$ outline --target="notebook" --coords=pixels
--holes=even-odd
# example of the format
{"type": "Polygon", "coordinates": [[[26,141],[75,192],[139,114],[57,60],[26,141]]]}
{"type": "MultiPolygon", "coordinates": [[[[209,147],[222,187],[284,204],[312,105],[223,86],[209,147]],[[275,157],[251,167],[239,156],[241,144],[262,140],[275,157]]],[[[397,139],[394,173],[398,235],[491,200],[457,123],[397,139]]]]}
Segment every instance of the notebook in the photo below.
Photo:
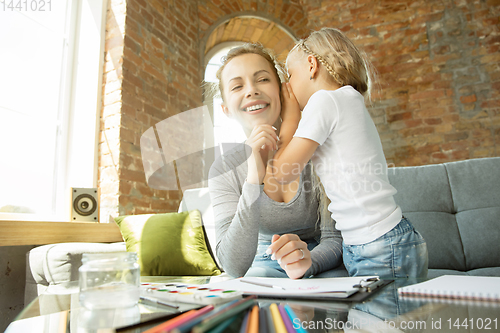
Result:
{"type": "Polygon", "coordinates": [[[378,285],[382,285],[384,281],[380,280],[375,276],[366,276],[362,277],[350,277],[299,279],[295,280],[287,278],[265,278],[257,277],[239,278],[216,283],[208,284],[206,287],[231,289],[241,291],[245,295],[254,295],[271,297],[302,298],[310,299],[319,298],[333,298],[340,299],[347,298],[361,290],[365,290],[372,286],[375,289],[378,285]]]}
{"type": "Polygon", "coordinates": [[[397,293],[404,297],[426,297],[446,299],[471,300],[476,301],[489,301],[500,302],[500,277],[466,276],[445,275],[421,283],[399,288],[397,293]]]}

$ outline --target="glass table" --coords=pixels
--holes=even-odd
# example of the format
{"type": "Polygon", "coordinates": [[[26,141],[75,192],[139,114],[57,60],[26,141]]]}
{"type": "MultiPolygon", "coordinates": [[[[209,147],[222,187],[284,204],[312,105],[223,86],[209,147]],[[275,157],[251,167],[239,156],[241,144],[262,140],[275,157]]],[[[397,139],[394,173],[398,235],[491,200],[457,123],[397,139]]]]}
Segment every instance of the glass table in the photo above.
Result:
{"type": "MultiPolygon", "coordinates": [[[[361,303],[342,301],[309,301],[285,299],[257,299],[259,306],[264,307],[274,303],[290,304],[297,316],[293,323],[296,328],[301,327],[310,332],[500,332],[500,303],[488,302],[440,301],[428,299],[412,299],[398,296],[397,288],[422,281],[405,279],[397,280],[375,292],[370,298],[361,303]]],[[[41,295],[24,309],[8,327],[5,333],[49,333],[132,332],[136,333],[143,332],[159,324],[180,311],[186,311],[199,306],[179,303],[181,307],[177,310],[158,305],[139,304],[133,308],[125,309],[121,308],[95,311],[93,312],[80,307],[77,293],[60,295],[41,295]]],[[[178,282],[194,284],[203,284],[228,279],[221,277],[141,277],[142,282],[178,282]]],[[[239,332],[243,319],[241,314],[224,332],[239,332]]]]}

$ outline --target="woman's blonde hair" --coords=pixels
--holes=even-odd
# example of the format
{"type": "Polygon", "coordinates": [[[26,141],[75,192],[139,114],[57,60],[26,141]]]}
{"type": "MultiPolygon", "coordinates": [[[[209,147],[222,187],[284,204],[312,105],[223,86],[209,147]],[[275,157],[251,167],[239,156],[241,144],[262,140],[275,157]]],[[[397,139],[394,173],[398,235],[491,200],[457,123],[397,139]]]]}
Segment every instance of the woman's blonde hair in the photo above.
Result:
{"type": "Polygon", "coordinates": [[[305,40],[300,40],[290,52],[289,56],[299,50],[303,52],[304,56],[309,54],[314,56],[329,74],[334,81],[341,86],[350,85],[363,95],[370,95],[372,67],[365,54],[360,51],[347,36],[344,35],[340,30],[333,28],[322,28],[321,30],[313,32],[305,40]]]}
{"type": "Polygon", "coordinates": [[[226,65],[233,59],[241,55],[248,54],[256,54],[262,56],[270,65],[276,77],[277,81],[279,85],[280,97],[281,95],[281,82],[285,82],[286,78],[284,66],[277,58],[272,51],[264,47],[259,43],[246,43],[242,45],[231,49],[222,59],[222,66],[218,70],[216,74],[219,83],[218,84],[217,89],[220,94],[221,98],[224,100],[222,76],[222,73],[226,65]]]}

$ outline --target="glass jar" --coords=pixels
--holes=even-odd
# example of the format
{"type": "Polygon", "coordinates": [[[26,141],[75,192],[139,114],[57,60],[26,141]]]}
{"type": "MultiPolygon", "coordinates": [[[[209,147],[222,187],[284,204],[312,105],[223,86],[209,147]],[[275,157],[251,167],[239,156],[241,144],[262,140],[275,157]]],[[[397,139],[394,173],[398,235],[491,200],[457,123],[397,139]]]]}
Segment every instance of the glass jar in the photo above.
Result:
{"type": "Polygon", "coordinates": [[[140,275],[139,266],[137,262],[137,254],[134,252],[117,252],[113,253],[84,253],[82,257],[82,265],[79,269],[79,283],[80,291],[79,298],[80,302],[85,308],[92,309],[127,307],[131,307],[138,303],[139,297],[140,275]]]}

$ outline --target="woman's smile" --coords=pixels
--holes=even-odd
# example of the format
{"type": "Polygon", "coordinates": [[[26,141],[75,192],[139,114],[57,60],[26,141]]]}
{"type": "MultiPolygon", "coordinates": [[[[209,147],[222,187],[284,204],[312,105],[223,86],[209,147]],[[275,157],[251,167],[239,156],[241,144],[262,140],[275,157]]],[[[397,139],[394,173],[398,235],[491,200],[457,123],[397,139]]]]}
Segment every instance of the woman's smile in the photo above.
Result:
{"type": "Polygon", "coordinates": [[[247,104],[243,107],[243,111],[244,111],[251,114],[257,114],[265,111],[268,109],[269,103],[259,101],[257,102],[252,102],[248,104],[247,104]]]}
{"type": "Polygon", "coordinates": [[[255,54],[244,54],[232,59],[226,66],[221,78],[223,82],[225,100],[224,98],[223,109],[226,114],[239,122],[248,136],[256,125],[267,124],[274,125],[279,119],[281,109],[280,92],[280,83],[277,78],[271,65],[262,56],[255,54]]]}

